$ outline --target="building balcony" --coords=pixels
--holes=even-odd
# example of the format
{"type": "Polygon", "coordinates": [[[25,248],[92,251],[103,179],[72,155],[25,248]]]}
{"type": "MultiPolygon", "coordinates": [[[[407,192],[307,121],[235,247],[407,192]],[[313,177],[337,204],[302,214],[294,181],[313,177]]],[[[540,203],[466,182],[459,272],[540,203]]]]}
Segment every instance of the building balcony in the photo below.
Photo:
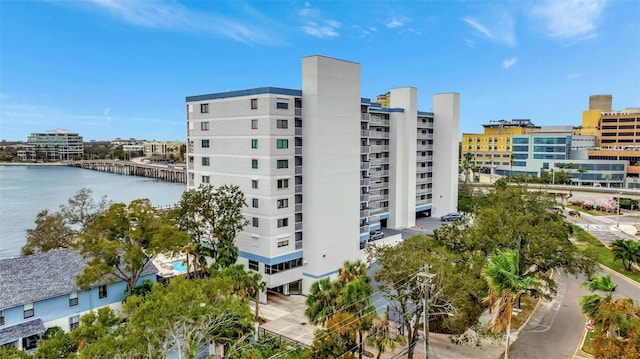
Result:
{"type": "Polygon", "coordinates": [[[388,139],[389,137],[389,132],[377,131],[369,131],[369,138],[380,139],[388,139]]]}
{"type": "Polygon", "coordinates": [[[302,192],[302,185],[295,185],[295,193],[297,194],[301,194],[302,192]]]}
{"type": "Polygon", "coordinates": [[[301,231],[303,229],[303,225],[302,222],[298,222],[296,223],[295,224],[295,231],[301,231]]]}
{"type": "Polygon", "coordinates": [[[370,133],[370,131],[368,130],[361,130],[361,137],[369,137],[370,133]]]}
{"type": "Polygon", "coordinates": [[[371,148],[370,152],[374,153],[387,152],[389,151],[389,146],[387,145],[372,145],[371,148]]]}
{"type": "Polygon", "coordinates": [[[384,207],[380,208],[373,209],[370,211],[370,215],[378,215],[385,212],[388,212],[388,207],[384,207]]]}
{"type": "Polygon", "coordinates": [[[361,162],[360,165],[360,169],[363,170],[367,170],[371,167],[370,166],[369,162],[361,162]]]}
{"type": "Polygon", "coordinates": [[[366,194],[361,194],[360,197],[360,202],[369,202],[370,198],[370,196],[367,192],[366,194]]]}
{"type": "Polygon", "coordinates": [[[362,146],[360,147],[360,151],[362,154],[366,154],[370,152],[370,146],[362,146]]]}
{"type": "Polygon", "coordinates": [[[295,166],[295,174],[297,175],[301,175],[302,173],[302,166],[295,166]]]}
{"type": "Polygon", "coordinates": [[[367,113],[361,113],[361,122],[369,122],[370,120],[370,115],[367,113]]]}
{"type": "Polygon", "coordinates": [[[188,170],[194,170],[195,168],[195,167],[194,163],[188,163],[188,167],[187,165],[188,170]]]}
{"type": "Polygon", "coordinates": [[[432,145],[420,145],[420,144],[416,146],[416,150],[419,151],[427,151],[432,149],[432,145]]]}
{"type": "Polygon", "coordinates": [[[300,128],[296,127],[295,130],[295,136],[302,136],[302,128],[300,128]]]}
{"type": "Polygon", "coordinates": [[[295,248],[296,250],[303,249],[303,245],[302,241],[296,241],[295,244],[295,248]]]}
{"type": "Polygon", "coordinates": [[[295,204],[295,213],[298,213],[302,212],[303,205],[301,204],[295,204]]]}
{"type": "Polygon", "coordinates": [[[389,158],[374,158],[370,160],[370,163],[375,166],[376,165],[389,164],[389,158]]]}
{"type": "Polygon", "coordinates": [[[294,113],[296,117],[298,117],[302,116],[302,109],[300,108],[295,108],[295,109],[294,113]]]}
{"type": "Polygon", "coordinates": [[[302,155],[302,147],[300,146],[295,146],[295,155],[302,155]]]}
{"type": "Polygon", "coordinates": [[[361,210],[360,213],[360,218],[367,218],[370,214],[370,210],[361,210]]]}
{"type": "Polygon", "coordinates": [[[423,122],[419,120],[417,123],[417,128],[422,129],[432,128],[432,124],[431,124],[428,122],[423,122]]]}
{"type": "Polygon", "coordinates": [[[416,184],[422,184],[427,183],[429,182],[429,178],[425,177],[426,178],[416,178],[416,184]]]}
{"type": "Polygon", "coordinates": [[[373,182],[370,184],[370,188],[373,189],[378,189],[382,188],[387,187],[387,183],[381,182],[373,182]]]}
{"type": "Polygon", "coordinates": [[[369,231],[369,225],[363,225],[365,226],[360,226],[360,233],[362,234],[367,233],[368,235],[369,231]]]}
{"type": "Polygon", "coordinates": [[[360,180],[360,184],[361,186],[365,186],[369,185],[370,181],[370,179],[368,178],[364,178],[360,180]]]}

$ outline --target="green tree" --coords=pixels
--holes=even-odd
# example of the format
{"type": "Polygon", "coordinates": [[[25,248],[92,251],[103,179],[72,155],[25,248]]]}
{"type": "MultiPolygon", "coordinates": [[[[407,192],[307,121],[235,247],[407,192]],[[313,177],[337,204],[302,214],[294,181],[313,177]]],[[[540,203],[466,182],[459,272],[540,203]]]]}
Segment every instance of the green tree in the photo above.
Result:
{"type": "MultiPolygon", "coordinates": [[[[182,197],[173,213],[180,229],[186,232],[193,243],[206,243],[209,248],[213,249],[214,262],[216,267],[227,267],[237,262],[238,250],[235,244],[235,239],[238,233],[247,225],[248,221],[242,214],[242,210],[246,203],[244,194],[240,191],[239,187],[234,185],[225,185],[215,188],[210,185],[202,185],[196,189],[191,189],[183,193],[182,197]]],[[[192,255],[201,256],[202,253],[192,252],[192,255]]]]}
{"type": "MultiPolygon", "coordinates": [[[[383,353],[384,353],[388,350],[394,350],[396,346],[396,341],[391,336],[390,326],[388,320],[377,317],[373,320],[372,328],[369,331],[367,337],[367,344],[375,347],[378,352],[376,358],[380,359],[383,353]]],[[[400,344],[402,345],[406,344],[401,335],[397,335],[400,339],[400,344]]]]}
{"type": "MultiPolygon", "coordinates": [[[[421,305],[416,306],[425,296],[425,288],[417,275],[424,270],[424,265],[429,264],[431,273],[436,275],[430,281],[430,302],[427,308],[433,316],[440,320],[441,324],[453,332],[462,332],[473,323],[477,321],[483,309],[481,299],[486,291],[486,284],[481,276],[480,271],[485,262],[482,254],[463,251],[455,252],[447,248],[447,243],[438,239],[425,236],[414,236],[395,246],[375,246],[369,250],[370,261],[375,262],[380,267],[374,279],[379,282],[379,288],[388,299],[390,308],[399,314],[409,345],[408,357],[413,358],[413,350],[418,340],[423,310],[421,305]],[[443,315],[448,313],[455,314],[454,317],[443,315]]],[[[454,231],[461,231],[457,226],[446,226],[454,231]]]]}
{"type": "Polygon", "coordinates": [[[463,156],[462,167],[464,171],[465,175],[465,183],[468,183],[471,176],[470,171],[473,165],[470,163],[473,161],[474,155],[471,153],[465,153],[463,156]]]}
{"type": "Polygon", "coordinates": [[[524,276],[520,273],[519,256],[519,252],[514,250],[508,250],[504,251],[500,251],[495,255],[490,256],[486,267],[484,268],[483,273],[489,285],[490,292],[486,300],[491,303],[498,298],[498,307],[492,325],[492,331],[497,332],[506,329],[506,341],[504,358],[508,358],[510,343],[510,335],[512,311],[521,296],[528,293],[533,294],[537,292],[542,283],[536,278],[530,275],[524,276]]]}
{"type": "Polygon", "coordinates": [[[251,271],[246,271],[244,265],[240,264],[235,264],[214,273],[214,277],[221,276],[230,279],[233,284],[233,293],[238,295],[243,302],[245,299],[252,298],[255,302],[255,311],[254,320],[259,321],[259,294],[266,290],[266,282],[262,281],[262,277],[259,272],[251,271]]]}
{"type": "Polygon", "coordinates": [[[242,302],[230,295],[231,281],[225,278],[187,280],[183,278],[175,278],[166,286],[154,286],[153,290],[144,297],[133,296],[128,298],[123,311],[127,314],[127,333],[129,338],[138,338],[139,343],[135,350],[139,355],[157,357],[162,356],[171,351],[177,352],[179,357],[194,358],[200,346],[212,341],[221,344],[232,345],[246,334],[252,331],[252,315],[248,307],[242,302]]]}
{"type": "Polygon", "coordinates": [[[27,229],[27,239],[26,243],[21,250],[21,255],[29,255],[37,253],[46,252],[56,249],[63,248],[68,248],[72,246],[74,242],[74,233],[66,224],[64,217],[59,213],[54,213],[50,214],[48,210],[44,209],[38,213],[35,221],[36,227],[32,229],[27,229]]]}
{"type": "Polygon", "coordinates": [[[128,206],[122,203],[113,204],[105,211],[97,215],[87,228],[82,232],[79,246],[81,253],[87,260],[87,265],[81,275],[77,279],[78,286],[86,290],[93,284],[105,279],[110,282],[114,282],[118,278],[126,283],[128,296],[132,294],[142,273],[150,263],[158,254],[174,252],[183,246],[188,240],[187,235],[177,229],[174,222],[165,213],[154,208],[147,199],[139,199],[131,202],[128,206]]]}
{"type": "Polygon", "coordinates": [[[618,239],[611,242],[610,246],[611,250],[614,255],[614,261],[620,260],[625,268],[631,272],[633,263],[640,263],[640,244],[633,240],[628,240],[618,239]]]}
{"type": "Polygon", "coordinates": [[[582,283],[582,286],[593,292],[603,292],[604,296],[596,293],[580,297],[580,304],[582,312],[591,320],[596,321],[599,317],[599,311],[601,303],[610,303],[613,299],[613,292],[617,286],[611,279],[610,275],[602,276],[595,275],[582,283]]]}
{"type": "Polygon", "coordinates": [[[584,271],[588,276],[594,271],[595,263],[593,255],[578,249],[569,239],[570,227],[562,215],[551,209],[557,204],[552,197],[540,192],[529,192],[524,188],[511,186],[503,190],[496,191],[477,198],[473,226],[459,229],[451,229],[447,226],[435,231],[435,237],[444,242],[452,252],[480,252],[486,257],[501,249],[513,249],[519,252],[520,273],[524,276],[532,275],[544,282],[549,291],[544,293],[546,297],[555,292],[556,282],[545,273],[553,269],[561,269],[566,273],[575,275],[584,271]]]}
{"type": "Polygon", "coordinates": [[[70,198],[68,200],[67,205],[60,205],[60,212],[68,225],[78,233],[82,232],[90,223],[94,219],[96,215],[104,211],[108,207],[109,203],[106,196],[103,196],[99,202],[95,202],[93,198],[93,191],[87,187],[83,187],[70,198]]]}
{"type": "Polygon", "coordinates": [[[327,320],[333,313],[337,312],[337,306],[336,299],[340,290],[339,282],[334,282],[327,278],[323,278],[311,284],[309,293],[306,300],[307,307],[305,313],[311,324],[318,325],[325,325],[327,320]]]}
{"type": "Polygon", "coordinates": [[[359,346],[356,344],[357,318],[353,315],[346,312],[338,312],[329,318],[326,323],[326,328],[317,330],[314,334],[314,340],[310,349],[302,355],[304,359],[337,359],[339,358],[352,359],[356,358],[351,352],[359,346]]]}

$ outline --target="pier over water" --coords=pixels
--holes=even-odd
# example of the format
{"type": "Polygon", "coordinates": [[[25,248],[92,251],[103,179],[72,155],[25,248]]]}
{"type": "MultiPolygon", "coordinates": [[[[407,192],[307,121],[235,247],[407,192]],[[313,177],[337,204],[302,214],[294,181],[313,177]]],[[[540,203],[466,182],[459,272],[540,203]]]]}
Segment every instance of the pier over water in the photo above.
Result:
{"type": "Polygon", "coordinates": [[[69,161],[64,163],[68,166],[118,174],[123,175],[128,175],[152,178],[164,181],[178,183],[186,183],[187,177],[186,169],[179,167],[172,167],[164,165],[146,164],[128,161],[114,160],[82,160],[80,161],[69,161]]]}

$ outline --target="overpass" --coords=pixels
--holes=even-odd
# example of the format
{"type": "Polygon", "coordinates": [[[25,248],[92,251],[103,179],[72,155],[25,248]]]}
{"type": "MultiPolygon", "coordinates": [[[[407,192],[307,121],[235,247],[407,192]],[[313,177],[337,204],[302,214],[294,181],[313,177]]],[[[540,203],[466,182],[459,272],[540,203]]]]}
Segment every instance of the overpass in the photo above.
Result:
{"type": "MultiPolygon", "coordinates": [[[[529,191],[542,191],[554,194],[561,195],[565,198],[570,195],[572,196],[581,195],[585,196],[618,198],[619,197],[640,200],[640,190],[634,189],[598,187],[584,186],[560,185],[529,183],[509,183],[510,186],[523,186],[527,187],[529,191]]],[[[494,184],[488,183],[470,182],[465,184],[476,188],[482,188],[486,189],[493,188],[494,184]]]]}

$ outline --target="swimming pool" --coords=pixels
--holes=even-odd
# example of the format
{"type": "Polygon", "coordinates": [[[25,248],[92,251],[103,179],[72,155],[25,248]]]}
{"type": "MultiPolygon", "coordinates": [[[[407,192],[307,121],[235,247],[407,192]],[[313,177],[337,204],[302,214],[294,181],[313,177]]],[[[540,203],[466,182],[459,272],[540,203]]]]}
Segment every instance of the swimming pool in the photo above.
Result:
{"type": "Polygon", "coordinates": [[[172,261],[171,264],[174,270],[180,272],[186,272],[187,270],[187,265],[185,261],[182,260],[172,261]]]}

